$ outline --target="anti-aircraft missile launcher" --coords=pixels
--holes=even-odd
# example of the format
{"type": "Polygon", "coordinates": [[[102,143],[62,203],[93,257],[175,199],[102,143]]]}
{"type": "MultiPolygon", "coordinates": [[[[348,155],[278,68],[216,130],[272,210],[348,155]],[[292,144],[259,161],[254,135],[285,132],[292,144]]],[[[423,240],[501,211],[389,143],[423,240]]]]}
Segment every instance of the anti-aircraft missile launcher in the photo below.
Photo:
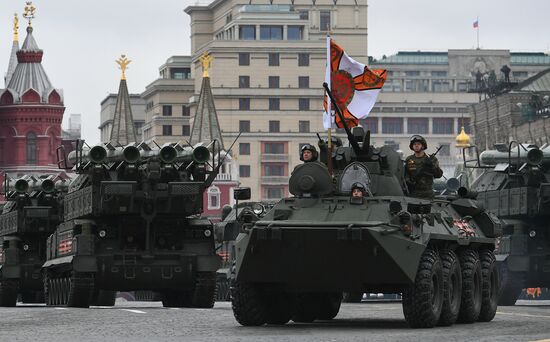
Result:
{"type": "Polygon", "coordinates": [[[68,181],[52,175],[28,176],[15,180],[6,179],[4,190],[7,201],[0,215],[0,306],[15,306],[19,294],[24,303],[35,303],[44,302],[41,268],[46,259],[46,240],[60,222],[62,215],[62,198],[67,188],[68,181]]]}
{"type": "Polygon", "coordinates": [[[209,145],[184,146],[169,144],[157,147],[144,144],[114,147],[110,144],[88,147],[79,142],[76,151],[68,155],[78,175],[72,183],[64,202],[64,220],[48,239],[48,255],[43,268],[46,275],[44,285],[47,304],[86,307],[90,305],[114,305],[116,291],[136,291],[149,290],[161,293],[163,305],[167,307],[211,307],[214,303],[216,272],[221,262],[215,252],[213,228],[210,221],[198,217],[202,211],[203,192],[216,177],[219,167],[208,161],[212,152],[216,152],[217,141],[209,145]]]}
{"type": "Polygon", "coordinates": [[[471,167],[485,169],[471,186],[470,192],[486,209],[502,219],[503,231],[495,252],[502,282],[499,301],[499,305],[514,305],[523,288],[550,287],[550,231],[548,227],[548,220],[550,216],[550,147],[544,147],[540,149],[535,145],[521,144],[512,141],[509,145],[497,145],[495,150],[487,150],[482,152],[477,159],[468,161],[471,167]]]}
{"type": "Polygon", "coordinates": [[[310,162],[297,166],[290,177],[289,190],[292,196],[281,200],[262,218],[254,221],[253,216],[245,216],[236,240],[236,258],[233,269],[232,306],[235,318],[241,325],[285,324],[290,320],[301,322],[332,319],[338,314],[342,293],[402,293],[405,319],[412,328],[429,327],[460,322],[491,321],[496,313],[499,282],[493,253],[496,238],[500,233],[500,221],[496,216],[485,211],[475,200],[454,195],[435,200],[408,197],[404,176],[403,163],[398,153],[389,146],[375,147],[370,145],[370,134],[358,126],[352,132],[345,126],[350,146],[337,146],[331,151],[323,140],[321,156],[328,151],[327,163],[310,162]],[[353,183],[361,183],[366,190],[365,197],[350,197],[353,183]]]}

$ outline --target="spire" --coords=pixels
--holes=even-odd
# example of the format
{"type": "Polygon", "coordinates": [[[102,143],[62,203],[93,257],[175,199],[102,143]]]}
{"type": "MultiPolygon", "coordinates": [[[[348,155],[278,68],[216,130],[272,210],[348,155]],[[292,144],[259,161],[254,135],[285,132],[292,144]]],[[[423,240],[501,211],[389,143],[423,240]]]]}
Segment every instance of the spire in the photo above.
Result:
{"type": "Polygon", "coordinates": [[[5,87],[7,87],[17,66],[17,53],[19,50],[19,37],[18,32],[19,26],[17,13],[14,14],[13,29],[13,40],[11,52],[9,62],[8,68],[5,77],[5,87]]]}
{"type": "Polygon", "coordinates": [[[201,142],[208,142],[217,139],[223,150],[223,140],[215,107],[208,72],[212,59],[213,58],[205,53],[200,59],[203,67],[203,78],[197,108],[194,119],[191,135],[191,144],[195,144],[201,142]]]}
{"type": "Polygon", "coordinates": [[[125,73],[127,66],[130,62],[124,54],[116,61],[122,71],[122,76],[120,81],[119,90],[117,98],[110,137],[110,142],[114,144],[127,145],[137,140],[135,130],[129,95],[127,85],[125,73]]]}

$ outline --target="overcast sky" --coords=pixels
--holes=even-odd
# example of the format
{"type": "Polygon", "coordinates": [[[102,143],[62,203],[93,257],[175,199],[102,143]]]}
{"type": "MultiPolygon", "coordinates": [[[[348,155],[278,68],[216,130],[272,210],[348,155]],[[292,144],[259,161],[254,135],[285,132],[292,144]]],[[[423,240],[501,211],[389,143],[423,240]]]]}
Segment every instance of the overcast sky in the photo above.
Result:
{"type": "MultiPolygon", "coordinates": [[[[169,56],[190,54],[190,36],[189,18],[182,9],[197,2],[188,0],[161,0],[155,1],[137,0],[34,0],[37,9],[33,33],[38,44],[44,51],[43,64],[54,86],[64,91],[67,118],[69,113],[81,113],[83,120],[83,137],[92,143],[99,142],[99,121],[100,103],[110,92],[117,93],[120,74],[114,61],[123,52],[132,60],[127,73],[129,90],[133,93],[141,93],[149,83],[158,77],[158,68],[169,56]]],[[[369,30],[369,54],[378,57],[393,54],[400,50],[427,50],[442,51],[459,48],[474,48],[476,44],[476,34],[472,23],[479,17],[481,48],[509,49],[513,51],[537,51],[548,52],[550,47],[549,0],[415,0],[369,0],[368,26],[369,30]]],[[[0,75],[4,75],[7,68],[12,38],[12,20],[14,11],[21,14],[25,3],[23,0],[0,0],[0,75]]],[[[24,41],[26,23],[20,19],[20,44],[24,41]]]]}

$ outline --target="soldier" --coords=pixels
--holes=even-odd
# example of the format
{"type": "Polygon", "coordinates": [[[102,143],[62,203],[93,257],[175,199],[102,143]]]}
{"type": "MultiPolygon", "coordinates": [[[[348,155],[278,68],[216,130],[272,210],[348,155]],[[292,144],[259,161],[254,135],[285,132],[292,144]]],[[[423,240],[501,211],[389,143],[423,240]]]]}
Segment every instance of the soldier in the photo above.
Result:
{"type": "Polygon", "coordinates": [[[434,195],[432,187],[434,178],[438,178],[442,177],[443,173],[439,166],[438,161],[435,155],[430,156],[425,153],[427,146],[426,140],[421,135],[415,135],[411,138],[409,147],[414,153],[405,159],[406,180],[410,195],[414,197],[431,199],[434,195]]]}
{"type": "Polygon", "coordinates": [[[313,162],[317,161],[318,157],[318,153],[316,149],[313,145],[309,144],[305,144],[301,149],[300,160],[304,162],[304,163],[313,162]]]}
{"type": "Polygon", "coordinates": [[[364,197],[366,193],[366,190],[362,183],[357,182],[353,184],[351,188],[351,196],[354,197],[364,197]]]}

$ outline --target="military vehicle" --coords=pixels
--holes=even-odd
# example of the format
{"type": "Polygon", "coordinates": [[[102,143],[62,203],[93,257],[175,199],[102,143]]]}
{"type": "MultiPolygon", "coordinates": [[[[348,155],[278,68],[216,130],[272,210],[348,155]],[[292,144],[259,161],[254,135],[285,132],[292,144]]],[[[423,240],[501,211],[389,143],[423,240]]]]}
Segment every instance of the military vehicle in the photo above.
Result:
{"type": "Polygon", "coordinates": [[[472,183],[471,192],[477,195],[477,200],[489,211],[497,215],[503,221],[503,235],[500,239],[495,253],[502,280],[501,294],[499,300],[499,305],[514,305],[523,288],[550,287],[550,232],[548,228],[548,220],[550,216],[550,150],[547,146],[540,149],[535,145],[512,142],[507,145],[498,144],[494,150],[485,150],[480,155],[475,147],[474,159],[464,160],[467,166],[486,170],[472,183]]]}
{"type": "Polygon", "coordinates": [[[47,240],[47,261],[43,264],[45,297],[48,305],[65,305],[73,307],[88,307],[92,305],[114,305],[116,291],[132,291],[149,290],[161,293],[163,306],[168,307],[213,307],[215,292],[215,275],[221,261],[215,252],[213,229],[211,222],[198,216],[202,211],[203,191],[212,183],[220,168],[209,161],[212,151],[216,153],[216,141],[208,145],[183,146],[174,143],[153,147],[144,143],[125,146],[101,145],[90,147],[78,140],[76,151],[71,152],[67,159],[75,165],[75,171],[78,175],[71,184],[64,201],[64,220],[47,240]]]}
{"type": "Polygon", "coordinates": [[[0,215],[0,306],[8,307],[15,306],[19,295],[23,303],[44,303],[41,267],[46,259],[46,240],[60,222],[62,215],[62,197],[66,190],[68,181],[52,174],[43,176],[28,176],[15,180],[6,179],[4,190],[7,201],[0,215]]]}
{"type": "MultiPolygon", "coordinates": [[[[446,199],[430,200],[408,197],[404,177],[403,164],[398,154],[389,146],[375,148],[370,145],[370,131],[365,133],[361,127],[355,127],[353,132],[345,126],[350,146],[338,146],[327,159],[331,163],[309,162],[298,166],[290,176],[289,191],[293,196],[281,200],[263,217],[255,221],[249,216],[244,218],[236,243],[235,276],[232,287],[232,307],[236,320],[242,325],[284,324],[291,320],[301,322],[333,319],[339,312],[342,292],[402,293],[403,313],[410,327],[417,328],[492,320],[496,312],[499,281],[494,258],[495,239],[500,233],[500,221],[496,216],[484,210],[472,198],[451,196],[446,199]],[[350,197],[351,186],[357,182],[362,183],[367,190],[365,197],[350,197]]],[[[324,142],[321,155],[327,148],[324,142]]]]}

